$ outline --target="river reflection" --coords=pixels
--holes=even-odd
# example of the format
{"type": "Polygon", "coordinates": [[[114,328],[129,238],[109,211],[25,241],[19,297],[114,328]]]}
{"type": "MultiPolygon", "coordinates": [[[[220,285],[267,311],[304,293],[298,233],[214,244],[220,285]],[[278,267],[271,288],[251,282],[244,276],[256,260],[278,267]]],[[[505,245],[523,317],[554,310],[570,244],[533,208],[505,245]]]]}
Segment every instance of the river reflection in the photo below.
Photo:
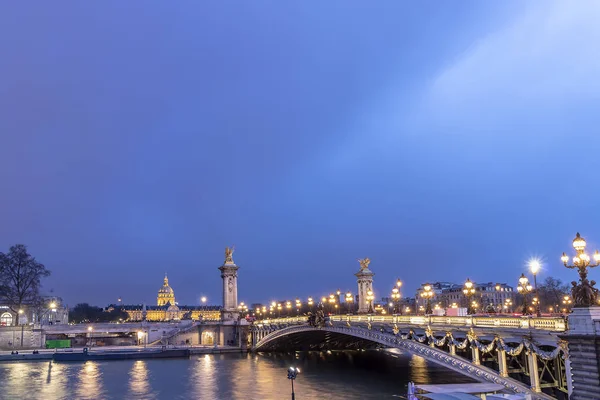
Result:
{"type": "Polygon", "coordinates": [[[291,384],[287,378],[287,368],[292,365],[300,368],[301,372],[295,382],[296,399],[382,399],[405,395],[407,382],[432,383],[471,382],[470,379],[438,366],[430,364],[420,357],[376,351],[354,351],[350,352],[312,352],[255,354],[223,354],[194,356],[189,359],[88,362],[84,363],[53,363],[51,368],[46,362],[0,364],[0,399],[157,399],[254,399],[265,400],[290,398],[291,384]]]}

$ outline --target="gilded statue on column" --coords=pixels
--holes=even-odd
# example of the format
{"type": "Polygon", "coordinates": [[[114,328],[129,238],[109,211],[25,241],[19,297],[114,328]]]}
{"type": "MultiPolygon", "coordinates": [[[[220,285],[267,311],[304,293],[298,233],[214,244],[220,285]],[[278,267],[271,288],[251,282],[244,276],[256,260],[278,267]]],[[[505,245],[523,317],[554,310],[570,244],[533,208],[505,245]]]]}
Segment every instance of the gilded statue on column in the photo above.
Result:
{"type": "Polygon", "coordinates": [[[361,267],[361,270],[365,270],[368,269],[370,262],[371,262],[369,258],[366,258],[362,259],[358,259],[359,262],[361,267]]]}
{"type": "Polygon", "coordinates": [[[228,264],[233,264],[233,260],[232,256],[234,251],[234,247],[233,246],[231,247],[226,247],[225,252],[225,263],[228,264]]]}

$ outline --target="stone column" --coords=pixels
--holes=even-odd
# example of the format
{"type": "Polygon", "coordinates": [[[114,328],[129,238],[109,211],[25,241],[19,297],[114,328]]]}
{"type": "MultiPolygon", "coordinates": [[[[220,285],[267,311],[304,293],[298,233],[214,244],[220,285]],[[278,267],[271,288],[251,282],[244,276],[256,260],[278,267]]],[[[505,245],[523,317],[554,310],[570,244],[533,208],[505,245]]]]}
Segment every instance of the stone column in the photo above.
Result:
{"type": "Polygon", "coordinates": [[[537,359],[537,355],[532,351],[528,351],[527,354],[528,366],[530,377],[530,384],[532,391],[537,392],[541,392],[538,367],[537,359]]]}
{"type": "Polygon", "coordinates": [[[374,274],[368,267],[368,263],[364,264],[364,260],[361,260],[361,270],[354,275],[357,277],[358,291],[358,313],[362,313],[365,314],[369,312],[369,306],[373,307],[372,300],[371,302],[367,301],[367,294],[369,290],[373,292],[373,278],[374,274]]]}
{"type": "Polygon", "coordinates": [[[232,256],[233,249],[230,253],[227,252],[230,248],[227,248],[225,262],[219,269],[221,272],[221,277],[223,281],[223,301],[222,320],[237,320],[239,314],[238,310],[237,285],[237,272],[239,268],[233,261],[232,256]]]}
{"type": "Polygon", "coordinates": [[[567,382],[571,400],[595,400],[600,399],[600,307],[573,308],[572,312],[568,317],[568,333],[559,337],[568,343],[568,358],[565,363],[567,382]]]}
{"type": "Polygon", "coordinates": [[[456,345],[452,344],[450,344],[449,347],[449,354],[453,356],[457,355],[456,354],[456,345]]]}
{"type": "Polygon", "coordinates": [[[504,377],[508,377],[507,359],[506,355],[506,351],[501,349],[497,349],[497,353],[499,368],[499,372],[500,376],[504,377]]]}
{"type": "Polygon", "coordinates": [[[480,365],[480,358],[479,349],[475,346],[471,346],[472,356],[472,363],[476,365],[480,365]]]}

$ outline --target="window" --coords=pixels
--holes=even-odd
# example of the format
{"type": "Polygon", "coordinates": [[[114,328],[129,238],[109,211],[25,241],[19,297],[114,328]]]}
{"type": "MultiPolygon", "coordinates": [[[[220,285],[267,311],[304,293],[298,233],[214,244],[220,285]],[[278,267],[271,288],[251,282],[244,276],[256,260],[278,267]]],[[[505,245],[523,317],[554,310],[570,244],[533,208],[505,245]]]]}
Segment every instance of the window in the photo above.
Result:
{"type": "Polygon", "coordinates": [[[3,326],[11,326],[13,322],[13,317],[11,313],[5,312],[0,317],[0,325],[3,326]]]}

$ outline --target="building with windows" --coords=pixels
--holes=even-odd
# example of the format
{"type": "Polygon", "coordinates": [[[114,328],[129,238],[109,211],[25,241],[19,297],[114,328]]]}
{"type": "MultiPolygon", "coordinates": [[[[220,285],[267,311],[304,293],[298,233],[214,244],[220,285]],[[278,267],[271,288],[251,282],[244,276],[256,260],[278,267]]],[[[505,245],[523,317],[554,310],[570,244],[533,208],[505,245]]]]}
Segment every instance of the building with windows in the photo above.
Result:
{"type": "MultiPolygon", "coordinates": [[[[486,283],[473,283],[473,287],[476,292],[468,299],[476,304],[476,310],[482,312],[489,311],[493,308],[494,312],[509,311],[503,308],[507,303],[507,300],[514,301],[516,294],[514,288],[505,283],[497,283],[490,282],[486,283]]],[[[467,307],[467,298],[463,292],[464,284],[458,284],[446,282],[436,282],[429,284],[434,294],[430,301],[433,307],[438,304],[440,308],[461,307],[467,307]]],[[[417,290],[416,299],[418,308],[425,307],[426,303],[426,299],[421,295],[424,290],[425,283],[417,290]]]]}
{"type": "Polygon", "coordinates": [[[147,306],[143,304],[133,305],[110,305],[107,309],[120,308],[128,314],[128,321],[175,321],[185,319],[212,321],[217,321],[221,319],[222,306],[181,306],[176,303],[174,289],[169,285],[168,277],[165,274],[162,287],[158,290],[156,306],[147,306]]]}
{"type": "Polygon", "coordinates": [[[68,307],[64,305],[61,297],[51,296],[42,296],[41,300],[33,304],[23,304],[20,309],[15,312],[8,304],[0,304],[0,326],[13,326],[17,324],[17,313],[19,314],[18,325],[27,325],[40,324],[44,325],[63,324],[68,324],[69,312],[68,307]]]}

